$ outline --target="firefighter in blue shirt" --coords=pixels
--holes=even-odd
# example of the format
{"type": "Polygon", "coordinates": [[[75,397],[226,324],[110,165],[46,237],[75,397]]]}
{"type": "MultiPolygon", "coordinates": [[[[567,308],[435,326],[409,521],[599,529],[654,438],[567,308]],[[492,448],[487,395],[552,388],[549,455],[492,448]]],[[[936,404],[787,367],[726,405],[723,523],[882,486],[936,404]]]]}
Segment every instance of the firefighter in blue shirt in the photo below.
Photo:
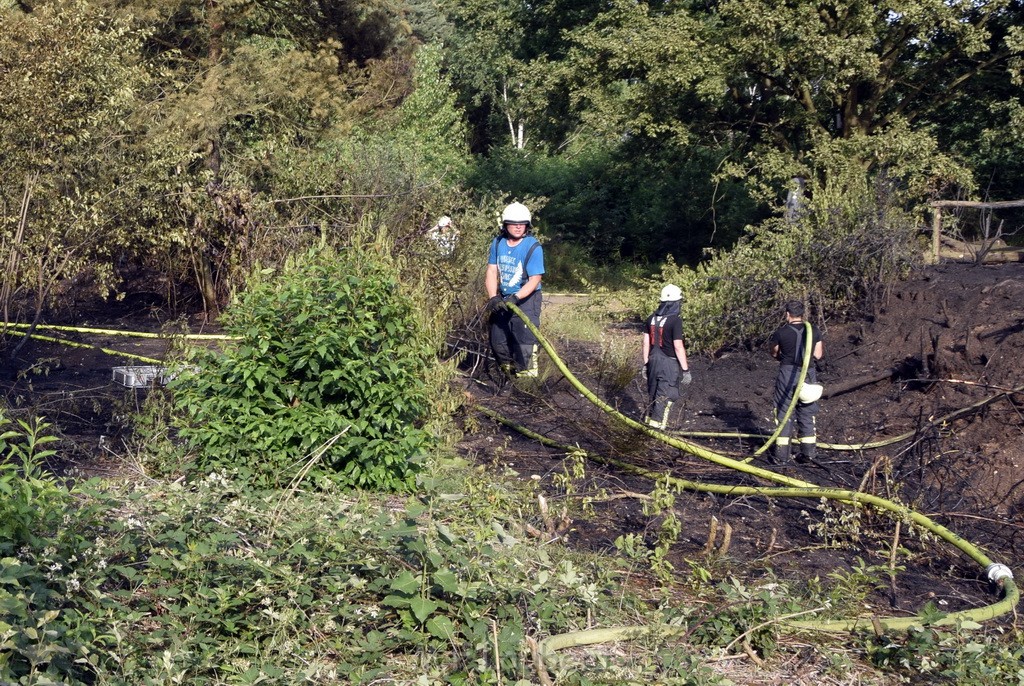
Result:
{"type": "Polygon", "coordinates": [[[485,278],[490,316],[490,343],[497,362],[517,375],[534,377],[538,375],[536,338],[519,317],[505,306],[506,301],[517,305],[535,327],[540,328],[541,300],[541,283],[544,272],[543,249],[535,237],[529,235],[532,224],[532,216],[528,208],[520,203],[514,202],[503,209],[501,220],[501,234],[491,244],[485,278]]]}

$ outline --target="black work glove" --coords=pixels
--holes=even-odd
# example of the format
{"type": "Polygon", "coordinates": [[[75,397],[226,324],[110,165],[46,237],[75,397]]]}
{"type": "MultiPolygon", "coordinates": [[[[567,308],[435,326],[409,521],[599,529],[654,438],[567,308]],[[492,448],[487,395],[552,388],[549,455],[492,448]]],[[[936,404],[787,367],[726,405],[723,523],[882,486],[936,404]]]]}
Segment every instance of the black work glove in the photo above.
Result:
{"type": "Polygon", "coordinates": [[[504,301],[507,303],[518,306],[522,301],[516,294],[512,294],[505,297],[504,301]]]}
{"type": "Polygon", "coordinates": [[[505,303],[500,295],[495,295],[488,300],[485,307],[486,312],[490,313],[505,307],[505,303]]]}

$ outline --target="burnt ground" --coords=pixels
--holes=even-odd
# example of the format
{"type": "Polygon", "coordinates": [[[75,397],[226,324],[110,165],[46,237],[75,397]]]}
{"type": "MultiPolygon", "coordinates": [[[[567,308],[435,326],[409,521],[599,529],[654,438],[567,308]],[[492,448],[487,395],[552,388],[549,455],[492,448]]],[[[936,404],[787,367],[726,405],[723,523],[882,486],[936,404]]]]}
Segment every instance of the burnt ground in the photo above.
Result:
{"type": "Polygon", "coordinates": [[[13,333],[25,329],[13,329],[0,338],[0,391],[8,418],[42,417],[60,436],[58,455],[47,460],[48,469],[60,476],[99,476],[124,474],[130,450],[133,421],[153,387],[129,388],[113,381],[114,366],[153,366],[153,362],[115,355],[103,349],[160,360],[165,359],[177,333],[206,333],[203,316],[175,315],[158,294],[139,290],[119,300],[101,301],[88,297],[80,301],[68,300],[62,309],[43,318],[46,324],[162,335],[161,339],[38,328],[34,334],[56,340],[26,339],[13,333]]]}
{"type": "MultiPolygon", "coordinates": [[[[1009,394],[954,417],[948,416],[1024,383],[1024,264],[985,266],[951,264],[934,267],[897,286],[872,317],[846,322],[824,322],[826,356],[818,374],[828,393],[818,417],[819,442],[860,445],[912,432],[912,437],[882,447],[860,450],[821,450],[815,463],[776,466],[760,456],[754,464],[825,486],[863,490],[903,501],[982,547],[990,557],[1017,570],[1024,553],[1024,393],[1009,394]]],[[[469,398],[462,418],[466,431],[458,451],[483,464],[512,469],[526,480],[538,475],[555,512],[569,502],[572,521],[562,540],[580,549],[609,551],[620,534],[640,534],[653,545],[660,520],[643,513],[643,497],[654,488],[650,480],[593,462],[569,499],[554,478],[565,471],[564,451],[548,448],[492,421],[471,408],[482,404],[557,442],[689,480],[725,484],[771,485],[708,462],[612,423],[550,366],[541,382],[511,386],[496,394],[487,378],[460,377],[469,398]],[[594,516],[581,515],[578,495],[592,496],[594,516]]],[[[818,502],[684,493],[677,494],[675,508],[684,529],[670,556],[681,575],[692,559],[716,572],[760,577],[770,571],[788,579],[809,579],[852,568],[860,557],[868,565],[888,565],[895,532],[893,520],[864,510],[856,528],[838,522],[848,507],[822,511],[818,502]],[[719,522],[714,554],[706,555],[712,518],[719,522]],[[828,531],[840,545],[830,547],[813,529],[828,531]],[[732,529],[729,548],[722,550],[725,525],[732,529]]],[[[20,338],[5,336],[0,386],[10,415],[42,414],[61,431],[60,459],[49,464],[56,473],[124,473],[131,419],[148,391],[128,389],[111,381],[111,367],[133,363],[98,350],[108,348],[158,358],[166,354],[169,340],[41,331],[88,347],[33,341],[10,357],[20,338]]],[[[723,352],[713,357],[691,356],[694,381],[674,410],[679,432],[770,434],[771,389],[777,365],[764,350],[723,352]]],[[[896,562],[906,570],[871,602],[885,612],[914,613],[930,600],[946,611],[992,601],[978,566],[946,544],[911,534],[902,526],[896,562]]],[[[114,302],[74,307],[58,318],[63,323],[119,330],[162,332],[201,329],[201,319],[174,318],[151,293],[114,302]]],[[[644,397],[639,377],[620,390],[603,381],[600,346],[573,341],[555,341],[569,368],[602,398],[629,416],[639,417],[644,397]]],[[[692,437],[693,442],[733,457],[749,456],[761,445],[759,440],[692,437]]],[[[607,332],[635,342],[639,370],[639,335],[635,327],[617,327],[607,332]]],[[[577,302],[547,303],[546,318],[577,302]]]]}
{"type": "MultiPolygon", "coordinates": [[[[778,466],[761,456],[753,464],[824,486],[865,491],[904,502],[980,546],[991,559],[1017,569],[1024,550],[1024,393],[1004,394],[984,405],[985,399],[1024,385],[1024,264],[985,266],[950,264],[930,268],[896,287],[873,316],[850,322],[824,322],[825,358],[818,375],[827,392],[817,419],[819,443],[853,445],[882,441],[910,432],[911,437],[873,449],[819,450],[815,463],[778,466]]],[[[857,527],[841,524],[843,506],[823,511],[817,501],[682,493],[677,495],[675,509],[684,529],[671,557],[681,574],[689,574],[688,559],[720,572],[762,575],[769,571],[789,579],[827,578],[835,570],[851,570],[859,558],[869,565],[889,565],[896,528],[893,519],[862,510],[857,527]],[[706,554],[713,517],[718,522],[713,555],[706,554]],[[721,554],[725,525],[732,529],[729,549],[721,554]]],[[[540,384],[519,383],[496,394],[491,384],[465,378],[466,392],[479,403],[559,443],[689,480],[723,484],[772,485],[670,447],[608,419],[552,368],[540,384]]],[[[685,438],[690,432],[771,434],[771,391],[778,364],[764,350],[723,352],[711,358],[691,356],[694,381],[674,410],[675,434],[685,438]]],[[[901,526],[895,563],[906,567],[893,584],[873,599],[874,606],[895,614],[916,612],[929,600],[945,611],[992,602],[985,576],[975,563],[942,541],[923,539],[901,526]]],[[[642,513],[642,495],[652,492],[652,481],[591,462],[576,494],[594,497],[595,517],[576,515],[564,540],[587,550],[612,550],[617,537],[626,533],[642,534],[653,545],[659,521],[642,513]]],[[[512,469],[526,479],[539,475],[556,509],[559,490],[552,476],[563,473],[565,451],[545,447],[478,414],[460,448],[471,459],[512,469]]],[[[631,417],[640,418],[645,395],[639,376],[620,392],[601,384],[598,347],[555,342],[570,369],[601,398],[631,417]]],[[[762,443],[758,439],[688,438],[697,444],[734,457],[750,456],[762,443]]],[[[608,331],[635,339],[639,371],[639,331],[608,331]]],[[[565,299],[546,305],[550,317],[556,307],[574,306],[565,299]]]]}

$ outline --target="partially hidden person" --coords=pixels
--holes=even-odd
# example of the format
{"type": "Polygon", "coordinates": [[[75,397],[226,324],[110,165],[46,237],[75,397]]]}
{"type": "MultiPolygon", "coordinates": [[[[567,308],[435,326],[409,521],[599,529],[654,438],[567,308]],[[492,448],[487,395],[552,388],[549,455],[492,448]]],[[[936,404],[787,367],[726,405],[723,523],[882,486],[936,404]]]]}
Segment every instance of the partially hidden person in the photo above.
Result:
{"type": "Polygon", "coordinates": [[[488,310],[490,314],[490,344],[495,358],[502,367],[518,376],[533,377],[538,376],[537,339],[519,317],[506,307],[506,303],[515,304],[536,328],[540,328],[542,278],[544,271],[543,248],[537,239],[531,235],[532,217],[530,210],[522,203],[514,202],[505,207],[501,216],[501,234],[491,242],[485,278],[485,286],[488,297],[488,310]]]}
{"type": "Polygon", "coordinates": [[[680,315],[682,295],[680,287],[670,283],[661,290],[659,306],[646,321],[642,342],[642,356],[646,372],[649,403],[645,419],[646,425],[663,430],[668,428],[669,413],[673,404],[680,396],[680,384],[687,385],[692,382],[683,336],[682,320],[680,315]]]}
{"type": "Polygon", "coordinates": [[[454,253],[458,241],[459,233],[451,218],[447,216],[442,216],[430,230],[428,236],[434,243],[439,253],[444,256],[450,256],[454,253]]]}
{"type": "MultiPolygon", "coordinates": [[[[784,308],[785,322],[774,332],[769,341],[770,354],[780,362],[774,390],[775,419],[777,425],[786,414],[799,381],[808,334],[804,318],[805,308],[802,302],[794,300],[786,303],[784,308]]],[[[780,463],[788,462],[792,455],[792,445],[794,438],[798,437],[800,451],[798,459],[802,461],[812,461],[816,454],[816,431],[815,418],[820,408],[817,401],[806,403],[799,400],[796,406],[777,437],[775,447],[775,458],[780,463]]],[[[817,327],[811,325],[812,360],[807,369],[805,384],[817,382],[814,362],[823,358],[823,340],[817,327]]]]}

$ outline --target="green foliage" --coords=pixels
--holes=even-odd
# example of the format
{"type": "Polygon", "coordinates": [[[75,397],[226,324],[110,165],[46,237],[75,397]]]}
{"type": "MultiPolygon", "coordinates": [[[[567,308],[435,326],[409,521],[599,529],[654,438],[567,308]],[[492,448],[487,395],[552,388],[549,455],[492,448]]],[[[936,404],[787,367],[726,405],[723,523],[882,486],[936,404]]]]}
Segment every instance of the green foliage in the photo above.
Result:
{"type": "Polygon", "coordinates": [[[863,509],[836,503],[822,497],[816,509],[821,513],[820,519],[812,519],[810,514],[805,510],[801,510],[801,517],[808,520],[807,529],[810,534],[823,541],[825,545],[833,547],[855,546],[860,544],[864,533],[863,509]]]}
{"type": "MultiPolygon", "coordinates": [[[[861,638],[867,655],[875,665],[904,674],[913,684],[955,684],[959,686],[988,686],[994,683],[1024,685],[1024,670],[1021,666],[1024,650],[1019,635],[999,636],[1000,632],[984,631],[979,623],[961,622],[952,629],[931,627],[913,628],[902,634],[881,636],[863,634],[861,638]]],[[[923,619],[942,617],[941,613],[930,602],[923,612],[923,619]]]]}
{"type": "Polygon", "coordinates": [[[572,240],[556,239],[545,244],[545,282],[550,288],[573,293],[600,293],[625,289],[637,280],[649,275],[649,270],[646,264],[639,264],[632,262],[606,262],[596,255],[588,245],[572,240]]]}
{"type": "Polygon", "coordinates": [[[8,258],[2,281],[6,294],[32,295],[27,301],[37,312],[51,303],[66,280],[87,272],[99,277],[97,284],[102,291],[112,285],[111,255],[131,232],[115,218],[120,197],[116,184],[126,174],[123,157],[135,130],[132,114],[140,92],[149,80],[136,55],[143,35],[120,17],[83,0],[67,3],[42,3],[27,15],[19,9],[0,9],[0,18],[5,28],[0,34],[0,74],[4,74],[0,95],[0,246],[8,258]]]}
{"type": "Polygon", "coordinates": [[[397,124],[391,133],[397,145],[420,158],[425,171],[442,178],[448,175],[459,179],[464,173],[469,161],[468,132],[463,113],[456,105],[450,81],[441,71],[442,49],[438,46],[425,46],[417,50],[412,92],[396,110],[397,124]]]}
{"type": "Polygon", "coordinates": [[[734,646],[744,641],[761,655],[770,656],[778,647],[779,630],[778,623],[779,617],[799,608],[787,595],[785,589],[775,584],[764,584],[754,587],[748,586],[739,579],[731,577],[720,582],[716,588],[719,603],[713,612],[695,622],[691,635],[695,643],[716,646],[734,646]]]}
{"type": "Polygon", "coordinates": [[[55,519],[59,518],[67,503],[63,490],[56,484],[55,479],[44,471],[45,460],[57,453],[54,449],[45,447],[58,441],[57,437],[48,431],[53,427],[41,420],[23,420],[11,421],[0,413],[0,452],[4,457],[0,467],[0,555],[10,555],[23,545],[40,545],[55,529],[55,519]]]}
{"type": "Polygon", "coordinates": [[[579,288],[614,280],[616,266],[620,271],[639,270],[645,263],[660,262],[668,251],[689,261],[697,259],[708,244],[729,245],[740,235],[737,228],[764,215],[739,182],[731,178],[713,179],[722,151],[671,147],[630,140],[610,142],[585,136],[559,156],[499,149],[479,161],[470,182],[476,187],[519,195],[527,193],[541,194],[548,200],[540,216],[545,234],[551,238],[549,276],[563,288],[579,288]],[[623,266],[623,259],[633,262],[623,266]]]}
{"type": "Polygon", "coordinates": [[[657,527],[657,537],[653,546],[649,546],[645,541],[643,536],[631,533],[620,536],[614,542],[616,549],[628,559],[643,563],[661,583],[663,590],[667,593],[676,568],[669,559],[669,554],[673,545],[677,542],[682,532],[682,524],[675,510],[675,500],[676,490],[668,483],[658,483],[648,499],[643,502],[643,513],[648,517],[661,519],[657,527]]]}
{"type": "MultiPolygon", "coordinates": [[[[518,506],[518,492],[477,472],[436,472],[420,484],[421,494],[402,505],[352,496],[327,483],[317,492],[256,492],[221,470],[192,481],[98,490],[91,483],[60,505],[50,540],[27,544],[2,561],[0,580],[0,633],[6,649],[0,662],[0,681],[15,683],[116,684],[132,683],[373,682],[489,684],[530,682],[537,674],[523,647],[526,635],[546,636],[594,626],[646,622],[685,628],[683,641],[654,632],[631,643],[629,654],[595,655],[583,663],[571,655],[554,656],[547,665],[558,682],[579,685],[636,682],[694,685],[730,684],[707,660],[707,649],[753,650],[768,659],[787,646],[779,640],[779,622],[797,610],[785,585],[774,581],[752,585],[727,577],[694,609],[676,596],[659,611],[646,608],[622,586],[620,565],[570,553],[557,545],[531,546],[513,512],[518,506]]],[[[861,646],[880,668],[925,683],[1019,683],[1021,650],[1017,635],[1002,636],[966,622],[956,629],[913,631],[904,636],[862,635],[861,646]]],[[[944,616],[930,607],[925,621],[944,616]]]]}
{"type": "Polygon", "coordinates": [[[891,569],[886,565],[869,565],[859,556],[851,568],[834,570],[827,575],[834,583],[829,594],[830,606],[841,616],[856,615],[863,611],[865,602],[872,593],[884,589],[887,584],[883,577],[887,577],[898,571],[902,571],[902,567],[891,569]]]}
{"type": "Polygon", "coordinates": [[[90,655],[90,647],[101,650],[104,639],[96,625],[72,597],[85,598],[95,587],[83,580],[78,567],[92,545],[88,530],[95,513],[86,508],[76,511],[76,499],[43,469],[43,461],[55,453],[48,446],[58,441],[49,431],[51,427],[41,420],[12,422],[3,418],[0,448],[7,459],[0,465],[0,647],[0,683],[58,683],[87,681],[97,658],[90,655]]]}
{"type": "MultiPolygon", "coordinates": [[[[812,305],[811,315],[820,318],[871,311],[894,284],[921,263],[924,252],[912,214],[907,211],[904,181],[912,177],[921,182],[928,177],[916,175],[914,170],[894,164],[892,178],[872,177],[852,156],[842,152],[821,158],[830,170],[823,185],[810,184],[811,196],[801,213],[771,219],[749,229],[747,235],[730,251],[708,249],[708,259],[693,269],[667,261],[660,279],[647,282],[642,292],[647,299],[665,282],[677,283],[684,292],[683,312],[692,349],[705,351],[764,340],[781,321],[781,306],[786,299],[800,299],[812,305]]],[[[906,160],[910,168],[916,160],[906,160]]]]}
{"type": "Polygon", "coordinates": [[[639,348],[638,343],[639,337],[603,334],[599,341],[600,348],[595,367],[596,377],[600,385],[606,392],[614,395],[620,393],[629,387],[637,380],[640,368],[639,348]]]}
{"type": "Polygon", "coordinates": [[[75,546],[21,551],[19,560],[5,559],[0,589],[4,601],[0,627],[7,651],[0,663],[0,681],[42,683],[41,674],[62,683],[339,682],[358,684],[387,678],[408,684],[426,672],[436,681],[488,684],[530,676],[520,654],[526,632],[556,633],[584,627],[591,615],[614,616],[620,603],[632,608],[610,572],[558,549],[523,546],[499,525],[499,518],[513,531],[516,524],[486,499],[441,497],[426,485],[421,496],[398,508],[349,498],[329,485],[315,494],[255,493],[219,471],[192,482],[106,492],[82,490],[70,518],[75,546]]]}
{"type": "Polygon", "coordinates": [[[729,140],[723,160],[749,169],[776,155],[797,168],[825,137],[841,140],[880,133],[904,121],[922,120],[972,85],[1005,70],[1004,60],[1020,49],[1002,39],[1006,27],[1019,22],[1019,10],[998,2],[981,7],[912,2],[895,10],[862,0],[847,0],[824,12],[811,2],[796,0],[783,6],[759,0],[732,0],[711,5],[613,3],[589,23],[578,25],[568,38],[573,47],[563,65],[574,101],[588,120],[609,136],[626,131],[683,145],[718,146],[729,140]]]}
{"type": "MultiPolygon", "coordinates": [[[[623,233],[648,244],[636,253],[623,245],[624,254],[643,254],[658,262],[665,253],[692,265],[704,246],[720,251],[732,245],[741,226],[777,204],[794,176],[806,177],[819,195],[828,187],[851,196],[877,185],[893,196],[880,210],[914,212],[934,197],[972,193],[980,184],[1005,197],[1021,170],[1010,125],[1019,89],[1009,86],[1014,64],[1020,64],[1019,5],[996,2],[980,7],[919,2],[893,9],[859,0],[851,0],[827,9],[799,0],[780,6],[758,0],[734,0],[710,5],[614,2],[566,35],[571,48],[557,70],[569,89],[574,114],[613,146],[654,151],[628,160],[638,169],[657,160],[625,197],[639,208],[619,221],[614,206],[595,251],[615,245],[623,233]],[[987,173],[978,184],[972,179],[963,159],[987,173]],[[994,159],[989,163],[979,151],[979,137],[994,159]],[[868,180],[849,187],[850,171],[868,180]],[[686,163],[658,166],[674,157],[686,163]],[[954,141],[958,157],[948,154],[954,141]],[[693,169],[693,182],[683,181],[693,169]]],[[[751,278],[786,279],[777,269],[763,269],[751,278]]],[[[835,198],[815,200],[823,213],[836,210],[835,198]]],[[[574,216],[576,231],[591,218],[586,212],[574,216]]],[[[562,198],[552,197],[552,207],[563,206],[562,198]]],[[[715,274],[708,277],[734,279],[734,274],[715,274]]]]}
{"type": "Polygon", "coordinates": [[[136,217],[140,228],[131,256],[166,273],[175,282],[195,282],[209,311],[215,312],[240,289],[257,265],[282,265],[289,254],[306,250],[314,234],[307,215],[296,221],[286,205],[278,205],[289,189],[279,180],[297,172],[295,159],[311,154],[322,141],[345,135],[365,115],[356,103],[361,94],[372,89],[370,68],[342,69],[345,52],[329,35],[321,42],[313,37],[329,27],[309,25],[305,10],[275,18],[261,14],[258,7],[244,4],[212,8],[210,16],[178,17],[175,34],[153,39],[160,47],[150,67],[156,73],[152,109],[138,155],[137,167],[125,184],[143,199],[138,207],[124,207],[125,217],[136,217]],[[288,39],[281,37],[279,22],[297,22],[306,33],[295,33],[288,39]],[[200,49],[163,50],[180,42],[193,44],[200,49]]]}
{"type": "Polygon", "coordinates": [[[599,2],[551,2],[537,8],[494,0],[445,0],[440,4],[450,22],[459,28],[446,41],[446,62],[460,95],[460,103],[466,107],[475,126],[474,137],[484,148],[495,144],[516,149],[544,149],[559,142],[558,138],[571,128],[571,122],[566,121],[566,105],[560,84],[554,76],[552,56],[557,60],[566,47],[561,27],[571,26],[594,13],[599,2]]]}
{"type": "Polygon", "coordinates": [[[614,324],[617,313],[609,312],[609,295],[602,291],[594,296],[571,300],[545,312],[544,334],[552,340],[566,345],[581,346],[581,369],[576,370],[592,376],[604,391],[614,394],[621,392],[636,379],[640,369],[640,335],[625,331],[610,331],[609,327],[614,324]]]}
{"type": "Polygon", "coordinates": [[[190,363],[198,366],[174,382],[182,436],[197,449],[196,466],[203,471],[216,467],[238,467],[247,470],[259,485],[285,484],[311,467],[314,474],[328,474],[344,485],[399,490],[410,486],[430,437],[421,427],[431,399],[426,377],[434,350],[408,295],[403,293],[391,265],[370,250],[355,247],[338,252],[327,250],[298,259],[276,274],[254,283],[227,315],[225,329],[242,337],[237,346],[224,353],[200,353],[190,363]]]}

